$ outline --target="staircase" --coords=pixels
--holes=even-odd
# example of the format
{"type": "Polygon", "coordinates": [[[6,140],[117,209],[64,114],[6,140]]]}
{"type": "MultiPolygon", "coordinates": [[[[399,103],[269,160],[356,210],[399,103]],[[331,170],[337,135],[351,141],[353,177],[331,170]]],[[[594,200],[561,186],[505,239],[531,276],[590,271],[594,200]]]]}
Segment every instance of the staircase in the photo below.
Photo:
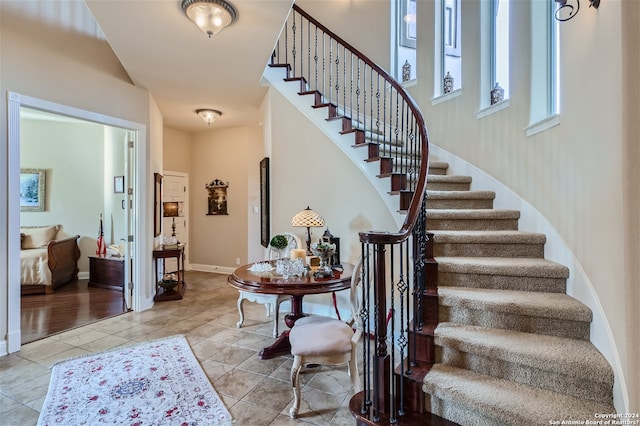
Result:
{"type": "Polygon", "coordinates": [[[518,231],[519,211],[493,209],[493,193],[488,191],[470,191],[471,178],[446,175],[446,163],[437,163],[430,171],[440,174],[429,179],[427,187],[427,227],[434,237],[434,255],[438,265],[439,322],[435,330],[436,362],[424,379],[425,409],[462,425],[548,425],[551,420],[595,420],[594,413],[615,413],[612,401],[613,373],[608,363],[589,341],[592,314],[588,308],[565,293],[569,268],[544,259],[545,235],[518,231]]]}
{"type": "Polygon", "coordinates": [[[430,158],[424,199],[424,175],[428,153],[422,116],[411,117],[396,98],[380,101],[385,85],[397,86],[396,81],[365,81],[362,99],[360,62],[339,68],[339,58],[347,58],[343,41],[330,33],[328,60],[319,67],[318,28],[322,32],[321,41],[329,31],[294,4],[291,22],[281,37],[286,45],[300,43],[301,47],[284,47],[284,53],[274,53],[270,68],[284,70],[281,80],[294,88],[293,95],[310,99],[309,109],[323,113],[321,126],[333,128],[337,138],[352,137],[349,149],[363,153],[360,161],[375,165],[369,179],[385,181],[384,197],[393,196],[398,210],[409,218],[398,233],[372,232],[360,235],[364,260],[363,276],[374,275],[375,279],[365,285],[363,297],[370,309],[362,313],[362,320],[373,339],[364,344],[364,391],[355,396],[349,405],[358,425],[407,424],[436,425],[547,425],[556,420],[593,421],[595,413],[613,413],[613,371],[589,340],[592,315],[588,308],[565,293],[569,268],[544,259],[545,235],[518,231],[519,211],[493,209],[494,192],[471,190],[472,177],[448,175],[448,164],[430,158]],[[350,85],[355,92],[326,95],[324,91],[341,90],[350,85]],[[386,312],[392,312],[390,328],[385,322],[386,312]],[[345,77],[358,74],[355,83],[345,77]],[[296,52],[307,56],[298,61],[296,52]],[[296,42],[305,33],[309,39],[296,42]]]}

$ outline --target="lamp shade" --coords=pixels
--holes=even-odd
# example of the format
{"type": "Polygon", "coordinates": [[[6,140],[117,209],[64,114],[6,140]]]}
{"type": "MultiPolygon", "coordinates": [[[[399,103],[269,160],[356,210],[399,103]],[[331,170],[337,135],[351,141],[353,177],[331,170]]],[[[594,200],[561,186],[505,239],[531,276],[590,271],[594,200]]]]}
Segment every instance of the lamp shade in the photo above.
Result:
{"type": "Polygon", "coordinates": [[[229,3],[224,0],[183,0],[181,6],[183,11],[187,16],[191,20],[210,38],[232,23],[237,19],[237,14],[235,8],[229,3]]]}
{"type": "Polygon", "coordinates": [[[292,219],[292,226],[297,227],[320,227],[325,225],[325,220],[309,207],[306,208],[295,215],[292,219]]]}
{"type": "Polygon", "coordinates": [[[179,217],[179,202],[163,202],[163,217],[179,217]]]}
{"type": "Polygon", "coordinates": [[[199,117],[208,125],[210,125],[222,115],[220,111],[212,109],[197,109],[196,112],[199,117]]]}

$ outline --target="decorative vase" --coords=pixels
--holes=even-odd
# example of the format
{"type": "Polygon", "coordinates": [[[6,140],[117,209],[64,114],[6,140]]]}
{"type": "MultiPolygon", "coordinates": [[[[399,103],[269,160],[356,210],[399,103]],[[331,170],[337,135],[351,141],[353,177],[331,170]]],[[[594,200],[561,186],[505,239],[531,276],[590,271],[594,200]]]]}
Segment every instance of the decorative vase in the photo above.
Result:
{"type": "Polygon", "coordinates": [[[319,257],[321,260],[320,266],[318,268],[314,273],[314,277],[328,277],[332,276],[332,270],[328,263],[330,258],[334,254],[336,249],[336,245],[324,242],[314,243],[311,247],[311,251],[314,255],[319,257]]]}

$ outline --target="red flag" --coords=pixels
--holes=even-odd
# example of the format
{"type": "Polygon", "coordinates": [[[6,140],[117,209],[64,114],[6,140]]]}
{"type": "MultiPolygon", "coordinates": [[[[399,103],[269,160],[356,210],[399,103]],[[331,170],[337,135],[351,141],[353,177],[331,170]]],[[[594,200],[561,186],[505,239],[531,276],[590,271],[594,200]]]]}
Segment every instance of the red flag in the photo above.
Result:
{"type": "Polygon", "coordinates": [[[100,214],[99,231],[97,241],[97,247],[96,254],[99,255],[105,255],[106,253],[106,246],[104,242],[104,234],[103,229],[102,214],[100,214]]]}

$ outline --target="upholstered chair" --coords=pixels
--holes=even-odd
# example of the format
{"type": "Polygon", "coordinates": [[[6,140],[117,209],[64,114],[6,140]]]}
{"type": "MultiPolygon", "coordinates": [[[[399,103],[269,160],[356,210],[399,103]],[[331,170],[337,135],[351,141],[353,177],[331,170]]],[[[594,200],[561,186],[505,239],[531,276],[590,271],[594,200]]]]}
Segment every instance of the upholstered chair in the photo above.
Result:
{"type": "Polygon", "coordinates": [[[359,259],[354,268],[351,283],[351,310],[352,317],[348,324],[335,318],[323,316],[309,316],[298,319],[291,330],[289,336],[291,347],[291,354],[295,357],[291,371],[291,382],[293,389],[294,401],[290,411],[290,417],[297,418],[301,399],[301,384],[299,378],[300,369],[304,366],[309,364],[326,365],[336,365],[347,364],[354,393],[361,391],[360,381],[357,368],[357,345],[362,335],[362,329],[359,317],[360,304],[358,294],[358,287],[362,279],[362,263],[359,259]]]}

